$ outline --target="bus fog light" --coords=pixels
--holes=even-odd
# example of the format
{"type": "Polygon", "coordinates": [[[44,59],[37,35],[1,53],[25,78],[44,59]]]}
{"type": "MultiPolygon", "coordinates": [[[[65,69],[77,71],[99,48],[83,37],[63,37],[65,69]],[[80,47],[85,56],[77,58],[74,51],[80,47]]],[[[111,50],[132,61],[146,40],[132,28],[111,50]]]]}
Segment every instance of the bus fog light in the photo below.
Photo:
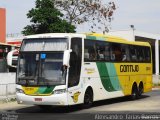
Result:
{"type": "Polygon", "coordinates": [[[22,104],[24,102],[22,101],[17,101],[18,104],[22,104]]]}
{"type": "Polygon", "coordinates": [[[61,94],[66,92],[66,89],[57,89],[59,90],[55,90],[54,93],[55,94],[61,94]]]}

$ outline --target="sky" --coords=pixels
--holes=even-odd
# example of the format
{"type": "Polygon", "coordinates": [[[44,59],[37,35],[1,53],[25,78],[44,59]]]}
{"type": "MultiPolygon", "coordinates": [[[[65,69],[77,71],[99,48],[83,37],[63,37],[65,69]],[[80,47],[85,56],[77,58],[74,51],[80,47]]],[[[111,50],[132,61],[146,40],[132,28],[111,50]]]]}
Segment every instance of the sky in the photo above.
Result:
{"type": "MultiPolygon", "coordinates": [[[[105,2],[114,1],[116,4],[117,8],[114,14],[114,18],[111,24],[111,30],[124,30],[131,29],[130,26],[130,25],[134,25],[134,26],[136,30],[146,32],[158,34],[160,33],[160,0],[105,0],[105,2]]],[[[0,0],[0,7],[2,8],[6,8],[7,23],[6,28],[7,26],[7,34],[21,33],[21,32],[25,26],[30,24],[30,22],[26,15],[30,9],[34,7],[35,5],[35,0],[0,0]]],[[[81,33],[82,32],[89,32],[87,28],[85,27],[87,26],[85,23],[84,25],[78,26],[77,32],[81,33]]]]}

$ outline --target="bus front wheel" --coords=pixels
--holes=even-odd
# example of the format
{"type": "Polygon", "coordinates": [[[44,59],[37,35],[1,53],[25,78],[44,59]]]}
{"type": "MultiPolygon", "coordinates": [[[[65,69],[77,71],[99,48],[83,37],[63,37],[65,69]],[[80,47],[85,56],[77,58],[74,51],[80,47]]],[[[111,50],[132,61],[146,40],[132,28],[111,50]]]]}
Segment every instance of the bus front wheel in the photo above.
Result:
{"type": "Polygon", "coordinates": [[[93,92],[91,88],[90,88],[86,90],[84,97],[84,102],[83,106],[84,108],[88,108],[92,106],[93,102],[93,92]]]}

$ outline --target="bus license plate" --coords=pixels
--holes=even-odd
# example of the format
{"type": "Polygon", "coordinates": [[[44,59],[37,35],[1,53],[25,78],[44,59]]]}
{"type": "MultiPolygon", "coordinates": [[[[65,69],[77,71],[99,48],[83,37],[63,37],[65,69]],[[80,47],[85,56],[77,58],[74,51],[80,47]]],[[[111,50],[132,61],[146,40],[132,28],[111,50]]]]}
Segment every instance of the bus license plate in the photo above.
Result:
{"type": "Polygon", "coordinates": [[[42,98],[35,98],[35,101],[38,102],[42,102],[42,98]]]}

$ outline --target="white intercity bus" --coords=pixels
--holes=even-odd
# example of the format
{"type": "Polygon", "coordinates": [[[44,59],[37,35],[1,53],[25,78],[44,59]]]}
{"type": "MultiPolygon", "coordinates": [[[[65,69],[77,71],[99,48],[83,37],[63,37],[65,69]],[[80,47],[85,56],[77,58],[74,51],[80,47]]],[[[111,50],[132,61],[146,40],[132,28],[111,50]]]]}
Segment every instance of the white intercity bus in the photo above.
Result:
{"type": "MultiPolygon", "coordinates": [[[[12,56],[8,54],[12,53],[10,52],[16,48],[18,47],[15,45],[8,44],[2,43],[0,43],[0,72],[4,72],[2,73],[6,72],[10,72],[10,67],[14,67],[12,66],[16,65],[16,63],[18,59],[16,59],[16,62],[15,59],[12,59],[15,58],[15,56],[13,58],[13,54],[12,56]]],[[[18,56],[16,57],[17,58],[18,58],[18,56]]]]}
{"type": "Polygon", "coordinates": [[[151,91],[152,85],[152,69],[151,48],[148,42],[132,42],[116,37],[93,33],[84,34],[68,33],[49,33],[47,34],[42,34],[26,36],[23,40],[19,53],[17,72],[16,81],[17,86],[16,89],[16,96],[18,104],[29,104],[43,106],[55,105],[62,106],[72,105],[79,104],[83,104],[86,106],[91,106],[94,101],[102,100],[112,98],[123,96],[130,96],[133,98],[138,98],[142,93],[151,91]]]}
{"type": "Polygon", "coordinates": [[[17,68],[17,63],[18,59],[19,51],[18,47],[16,48],[15,49],[10,51],[9,53],[8,51],[7,58],[7,62],[8,66],[10,69],[13,68],[17,68]]]}

